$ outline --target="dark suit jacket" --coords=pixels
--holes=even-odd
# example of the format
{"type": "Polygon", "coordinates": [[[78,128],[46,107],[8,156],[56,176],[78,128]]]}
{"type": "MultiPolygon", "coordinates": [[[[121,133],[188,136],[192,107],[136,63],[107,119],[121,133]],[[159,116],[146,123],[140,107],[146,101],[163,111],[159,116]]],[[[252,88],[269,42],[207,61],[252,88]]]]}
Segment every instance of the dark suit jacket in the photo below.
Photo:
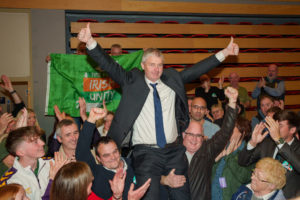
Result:
{"type": "MultiPolygon", "coordinates": [[[[300,142],[295,137],[293,142],[290,147],[286,142],[278,152],[282,158],[292,165],[293,171],[287,170],[286,179],[286,185],[283,189],[284,194],[286,198],[296,197],[297,192],[299,196],[300,188],[300,142]]],[[[248,166],[256,162],[262,158],[267,157],[273,157],[276,146],[275,142],[269,137],[267,137],[259,144],[255,148],[251,150],[247,150],[247,146],[240,152],[239,157],[239,164],[243,166],[248,166]]]]}
{"type": "MultiPolygon", "coordinates": [[[[109,74],[111,78],[121,86],[122,90],[122,97],[118,108],[113,119],[108,135],[114,139],[119,147],[122,143],[122,142],[132,128],[143,107],[150,90],[145,81],[145,77],[144,72],[138,69],[134,69],[130,71],[126,71],[108,55],[104,51],[98,44],[97,47],[89,51],[88,52],[89,56],[105,71],[109,74]]],[[[207,72],[220,64],[220,63],[214,54],[208,58],[178,73],[175,69],[164,69],[163,73],[161,77],[161,81],[172,89],[176,93],[175,108],[175,115],[177,124],[178,134],[179,136],[186,129],[189,123],[189,114],[185,89],[184,84],[196,79],[201,75],[207,72]]]]}

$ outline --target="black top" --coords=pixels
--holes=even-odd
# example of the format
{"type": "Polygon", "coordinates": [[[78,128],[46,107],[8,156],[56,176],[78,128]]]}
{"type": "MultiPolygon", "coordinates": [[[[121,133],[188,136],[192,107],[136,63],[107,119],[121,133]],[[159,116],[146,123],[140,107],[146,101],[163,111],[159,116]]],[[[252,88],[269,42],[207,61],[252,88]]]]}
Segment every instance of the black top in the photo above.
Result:
{"type": "Polygon", "coordinates": [[[222,89],[216,88],[218,87],[211,86],[208,92],[206,93],[204,88],[200,87],[196,88],[195,92],[195,96],[197,97],[201,97],[205,100],[207,104],[207,108],[210,110],[211,110],[211,106],[215,104],[218,104],[218,98],[220,101],[224,101],[225,99],[224,90],[222,89]]]}

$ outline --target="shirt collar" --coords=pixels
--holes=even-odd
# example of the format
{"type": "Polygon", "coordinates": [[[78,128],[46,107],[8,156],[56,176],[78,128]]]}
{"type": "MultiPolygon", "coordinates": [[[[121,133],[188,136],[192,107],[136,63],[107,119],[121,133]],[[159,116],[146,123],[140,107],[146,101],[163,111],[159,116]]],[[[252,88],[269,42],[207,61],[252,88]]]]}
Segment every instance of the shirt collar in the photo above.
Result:
{"type": "Polygon", "coordinates": [[[161,79],[159,79],[155,82],[149,81],[151,80],[147,79],[146,75],[145,77],[145,81],[149,87],[150,83],[153,84],[158,83],[156,84],[160,84],[161,83],[161,79]]]}
{"type": "MultiPolygon", "coordinates": [[[[123,171],[127,171],[128,167],[128,166],[125,160],[121,157],[120,160],[121,161],[123,162],[123,171]]],[[[115,173],[116,173],[117,170],[115,169],[110,169],[103,166],[106,170],[111,171],[115,173]]]]}
{"type": "Polygon", "coordinates": [[[293,139],[289,142],[288,143],[289,146],[291,146],[292,142],[293,144],[294,138],[293,136],[293,139]]]}
{"type": "MultiPolygon", "coordinates": [[[[262,198],[263,200],[267,200],[271,197],[273,196],[276,191],[276,190],[273,191],[267,194],[262,196],[258,196],[258,198],[262,198]]],[[[251,183],[245,186],[247,187],[252,191],[252,195],[254,195],[254,192],[251,188],[251,183]]]]}

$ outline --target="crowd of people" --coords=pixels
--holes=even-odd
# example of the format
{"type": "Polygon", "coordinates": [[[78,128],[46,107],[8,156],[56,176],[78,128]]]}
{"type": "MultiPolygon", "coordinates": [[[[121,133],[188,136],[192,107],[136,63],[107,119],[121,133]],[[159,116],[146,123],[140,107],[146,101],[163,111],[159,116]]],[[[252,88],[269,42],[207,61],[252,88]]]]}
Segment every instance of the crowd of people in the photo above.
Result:
{"type": "MultiPolygon", "coordinates": [[[[76,54],[87,54],[123,89],[122,97],[118,108],[115,113],[107,110],[104,100],[102,108],[93,108],[87,114],[85,100],[79,97],[81,124],[55,106],[56,121],[53,131],[46,141],[46,134],[39,125],[33,110],[27,108],[13,87],[9,78],[5,74],[1,76],[1,87],[11,95],[15,106],[12,113],[3,113],[0,117],[0,150],[1,160],[0,199],[65,200],[99,200],[104,199],[119,200],[123,199],[134,200],[142,199],[149,200],[190,200],[223,199],[276,200],[300,197],[300,147],[299,136],[300,118],[295,112],[284,109],[284,81],[277,79],[278,69],[274,64],[269,65],[267,77],[260,79],[252,94],[252,98],[257,100],[257,115],[250,121],[245,118],[246,109],[252,104],[246,89],[239,85],[239,75],[234,72],[229,74],[230,85],[223,87],[224,77],[219,78],[218,87],[211,86],[210,78],[206,73],[217,66],[229,56],[238,56],[239,48],[232,38],[227,47],[213,55],[180,72],[170,68],[163,69],[163,54],[157,49],[150,48],[145,49],[141,64],[143,71],[136,69],[125,71],[112,57],[107,54],[93,38],[89,25],[81,30],[78,35],[82,49],[76,54]],[[187,97],[184,84],[199,78],[201,83],[194,97],[187,97]]],[[[113,45],[111,55],[119,56],[122,50],[120,45],[113,45]]]]}

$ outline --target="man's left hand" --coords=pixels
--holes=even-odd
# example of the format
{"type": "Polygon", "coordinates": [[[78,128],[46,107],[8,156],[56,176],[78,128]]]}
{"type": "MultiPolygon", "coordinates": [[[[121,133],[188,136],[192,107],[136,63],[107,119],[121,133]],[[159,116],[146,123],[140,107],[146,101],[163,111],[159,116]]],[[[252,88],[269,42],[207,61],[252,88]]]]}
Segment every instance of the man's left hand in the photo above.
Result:
{"type": "Polygon", "coordinates": [[[222,50],[222,52],[224,55],[226,57],[231,55],[236,56],[239,54],[239,47],[236,43],[232,42],[234,41],[233,37],[231,37],[231,41],[230,42],[226,48],[222,50]]]}
{"type": "Polygon", "coordinates": [[[274,141],[278,141],[279,140],[281,136],[280,135],[279,122],[274,120],[272,117],[267,116],[265,119],[266,123],[264,123],[266,127],[269,131],[271,137],[274,141]]]}

